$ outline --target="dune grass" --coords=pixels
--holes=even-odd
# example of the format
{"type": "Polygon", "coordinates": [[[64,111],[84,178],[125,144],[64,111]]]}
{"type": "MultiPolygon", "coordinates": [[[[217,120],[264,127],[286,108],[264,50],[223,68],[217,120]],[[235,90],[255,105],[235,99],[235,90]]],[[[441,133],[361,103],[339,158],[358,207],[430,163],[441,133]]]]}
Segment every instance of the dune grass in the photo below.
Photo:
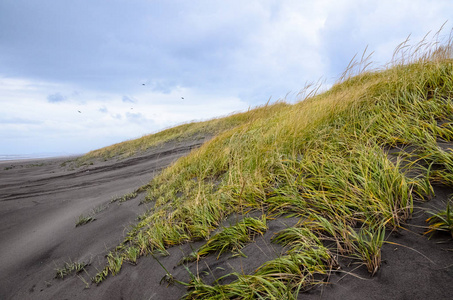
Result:
{"type": "Polygon", "coordinates": [[[83,226],[83,225],[87,224],[96,220],[92,215],[88,215],[86,216],[82,214],[81,214],[76,221],[75,227],[83,226]]]}
{"type": "Polygon", "coordinates": [[[432,216],[430,217],[425,221],[429,223],[429,227],[426,233],[427,234],[437,232],[446,232],[451,234],[451,235],[453,239],[453,211],[451,207],[451,203],[449,202],[448,202],[445,210],[442,210],[436,213],[431,212],[432,216]]]}
{"type": "Polygon", "coordinates": [[[410,48],[407,41],[397,48],[392,63],[383,69],[367,71],[367,57],[357,62],[353,61],[338,83],[322,94],[311,93],[307,98],[293,105],[280,102],[221,119],[195,124],[185,124],[155,137],[151,136],[104,149],[88,156],[123,155],[170,138],[189,136],[199,132],[216,133],[215,137],[198,149],[166,169],[149,183],[146,201],[155,203],[154,208],[141,217],[139,222],[128,234],[124,242],[109,254],[116,260],[109,259],[107,268],[98,274],[103,279],[110,273],[115,276],[133,248],[134,264],[138,256],[158,253],[166,255],[168,247],[191,241],[208,240],[202,253],[206,255],[215,236],[215,253],[242,248],[230,240],[235,234],[210,236],[231,213],[243,214],[252,210],[260,210],[269,218],[287,214],[301,218],[298,225],[278,234],[273,241],[285,247],[286,254],[261,266],[254,274],[234,274],[238,279],[229,284],[206,285],[198,275],[192,275],[187,298],[198,299],[209,297],[216,299],[238,298],[295,299],[299,292],[322,282],[319,278],[338,267],[333,252],[361,260],[371,275],[378,272],[385,230],[398,230],[411,215],[415,201],[421,201],[433,195],[432,184],[453,185],[453,152],[444,150],[437,143],[444,141],[453,141],[453,68],[451,40],[443,44],[434,43],[423,41],[410,48]]]}
{"type": "Polygon", "coordinates": [[[136,198],[138,194],[137,190],[126,194],[122,196],[117,196],[113,197],[110,201],[110,203],[118,202],[120,203],[125,202],[132,199],[136,198]]]}
{"type": "Polygon", "coordinates": [[[262,235],[267,229],[266,220],[265,216],[260,219],[246,217],[235,225],[225,228],[219,233],[213,236],[198,250],[197,255],[199,257],[217,252],[219,257],[222,253],[228,251],[243,255],[241,249],[257,235],[262,235]]]}
{"type": "Polygon", "coordinates": [[[65,262],[65,264],[60,268],[56,268],[55,271],[56,271],[55,278],[64,279],[65,277],[70,275],[74,273],[77,274],[82,273],[80,272],[85,271],[85,268],[91,264],[91,263],[72,261],[70,260],[69,262],[65,262]]]}

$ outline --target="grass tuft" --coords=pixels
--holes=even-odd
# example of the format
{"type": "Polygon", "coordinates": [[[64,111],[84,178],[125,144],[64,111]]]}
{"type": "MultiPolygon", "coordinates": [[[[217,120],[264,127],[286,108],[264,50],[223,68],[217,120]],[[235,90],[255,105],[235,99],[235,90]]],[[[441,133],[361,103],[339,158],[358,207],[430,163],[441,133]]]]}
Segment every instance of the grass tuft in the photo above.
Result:
{"type": "Polygon", "coordinates": [[[134,192],[129,193],[124,195],[120,197],[113,197],[110,202],[111,203],[118,202],[120,203],[125,202],[132,199],[136,198],[138,194],[135,190],[134,192]]]}
{"type": "Polygon", "coordinates": [[[353,242],[353,247],[355,251],[354,255],[362,259],[366,266],[369,273],[373,276],[378,270],[381,264],[381,248],[384,242],[385,234],[385,230],[383,226],[379,228],[361,228],[359,233],[352,229],[349,230],[349,234],[351,235],[353,242]]]}
{"type": "Polygon", "coordinates": [[[219,233],[210,238],[197,252],[198,257],[204,256],[216,252],[218,253],[217,259],[223,252],[230,251],[236,254],[243,255],[241,250],[245,245],[253,240],[256,235],[263,235],[267,229],[266,220],[264,216],[260,219],[247,217],[236,224],[232,226],[225,228],[219,233]]]}
{"type": "Polygon", "coordinates": [[[84,216],[83,214],[81,215],[80,215],[77,221],[75,226],[78,227],[87,224],[96,220],[93,216],[87,215],[89,216],[84,216]]]}
{"type": "Polygon", "coordinates": [[[73,261],[75,262],[69,261],[71,262],[66,262],[63,267],[55,269],[56,273],[55,278],[63,279],[67,276],[73,273],[78,274],[83,271],[84,271],[86,267],[90,265],[90,263],[80,262],[73,261]]]}
{"type": "Polygon", "coordinates": [[[450,233],[453,239],[453,211],[451,207],[451,203],[449,202],[448,202],[445,210],[440,211],[436,213],[431,212],[432,216],[427,219],[426,222],[429,223],[428,231],[425,234],[433,233],[438,231],[450,233]]]}

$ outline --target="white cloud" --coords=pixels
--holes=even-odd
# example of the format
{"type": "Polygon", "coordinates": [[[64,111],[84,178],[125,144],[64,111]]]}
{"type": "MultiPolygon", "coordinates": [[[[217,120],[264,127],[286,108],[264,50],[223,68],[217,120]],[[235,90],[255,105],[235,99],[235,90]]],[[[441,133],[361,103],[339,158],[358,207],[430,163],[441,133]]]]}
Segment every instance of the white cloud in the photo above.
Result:
{"type": "Polygon", "coordinates": [[[80,91],[77,96],[69,97],[67,101],[52,103],[48,102],[45,96],[49,89],[72,90],[70,86],[57,86],[43,82],[37,84],[27,80],[7,79],[3,78],[0,82],[0,102],[3,108],[0,114],[0,134],[2,141],[0,148],[0,153],[7,153],[11,151],[17,154],[24,154],[44,152],[50,152],[81,153],[128,139],[137,137],[188,121],[195,120],[204,120],[227,114],[231,112],[247,109],[248,104],[236,98],[205,94],[199,91],[179,87],[170,93],[144,92],[129,96],[133,99],[141,99],[135,103],[125,102],[122,96],[105,93],[101,94],[87,90],[80,91]],[[20,91],[21,97],[13,102],[8,101],[9,91],[20,91]]]}
{"type": "Polygon", "coordinates": [[[56,103],[65,101],[68,98],[59,93],[54,93],[56,94],[52,94],[47,97],[48,102],[52,103],[56,103]]]}
{"type": "Polygon", "coordinates": [[[134,97],[128,96],[123,96],[122,99],[123,102],[126,103],[135,103],[138,101],[133,98],[134,97]]]}
{"type": "MultiPolygon", "coordinates": [[[[453,11],[453,1],[436,1],[435,5],[432,1],[415,0],[411,1],[394,1],[390,0],[380,1],[359,1],[345,0],[333,2],[324,2],[324,10],[326,14],[326,23],[320,34],[322,40],[320,49],[324,58],[328,59],[329,69],[326,73],[336,76],[343,72],[350,60],[356,53],[360,56],[368,45],[368,53],[375,51],[371,58],[377,68],[391,61],[395,47],[402,42],[411,34],[411,44],[419,42],[427,32],[439,30],[442,24],[452,16],[450,12],[453,11]]],[[[451,28],[453,19],[447,24],[447,28],[451,28]]]]}

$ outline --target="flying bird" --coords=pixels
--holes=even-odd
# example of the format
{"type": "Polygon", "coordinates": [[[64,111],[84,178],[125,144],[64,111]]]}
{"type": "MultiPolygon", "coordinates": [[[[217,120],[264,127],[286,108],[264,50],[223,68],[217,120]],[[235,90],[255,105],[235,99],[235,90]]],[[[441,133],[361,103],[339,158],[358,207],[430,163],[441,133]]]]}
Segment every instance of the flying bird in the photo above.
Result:
{"type": "Polygon", "coordinates": [[[81,113],[80,109],[79,111],[78,109],[78,113],[81,113]]]}
{"type": "Polygon", "coordinates": [[[184,100],[184,97],[181,97],[182,100],[184,100]]]}
{"type": "Polygon", "coordinates": [[[142,83],[143,86],[145,86],[145,83],[142,83]]]}

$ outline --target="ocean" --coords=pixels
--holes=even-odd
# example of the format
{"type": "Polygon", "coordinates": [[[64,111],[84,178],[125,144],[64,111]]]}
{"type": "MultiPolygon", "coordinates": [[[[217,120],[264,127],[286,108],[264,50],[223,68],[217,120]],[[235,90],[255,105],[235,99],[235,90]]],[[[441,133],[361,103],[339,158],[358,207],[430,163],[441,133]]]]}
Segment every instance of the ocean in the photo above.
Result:
{"type": "Polygon", "coordinates": [[[39,153],[37,154],[0,154],[0,161],[17,160],[34,159],[47,158],[58,157],[71,156],[75,156],[79,154],[58,153],[39,153]]]}

